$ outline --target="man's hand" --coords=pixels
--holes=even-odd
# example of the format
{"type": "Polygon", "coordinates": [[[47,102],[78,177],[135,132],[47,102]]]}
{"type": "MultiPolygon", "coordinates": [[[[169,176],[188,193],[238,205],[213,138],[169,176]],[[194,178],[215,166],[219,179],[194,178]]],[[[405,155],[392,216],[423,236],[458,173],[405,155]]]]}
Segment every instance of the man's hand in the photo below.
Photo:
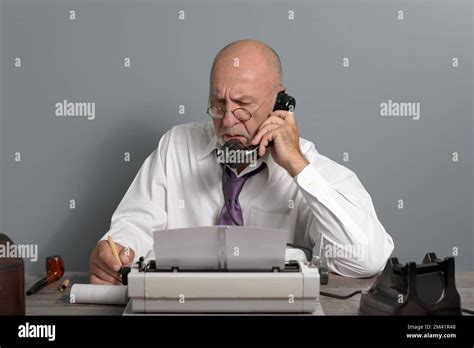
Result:
{"type": "Polygon", "coordinates": [[[258,154],[262,156],[265,154],[267,146],[271,140],[274,144],[271,149],[272,156],[276,163],[285,168],[292,177],[298,175],[309,163],[300,150],[299,145],[299,133],[293,112],[278,110],[272,112],[268,118],[261,124],[257,133],[252,141],[253,146],[259,144],[258,154]]]}
{"type": "Polygon", "coordinates": [[[121,284],[121,277],[118,272],[122,266],[128,266],[133,262],[135,253],[132,249],[123,247],[123,246],[115,242],[122,265],[121,263],[120,265],[113,255],[110,247],[108,241],[104,240],[98,242],[96,247],[92,252],[90,258],[90,282],[94,284],[100,284],[117,285],[121,284]]]}

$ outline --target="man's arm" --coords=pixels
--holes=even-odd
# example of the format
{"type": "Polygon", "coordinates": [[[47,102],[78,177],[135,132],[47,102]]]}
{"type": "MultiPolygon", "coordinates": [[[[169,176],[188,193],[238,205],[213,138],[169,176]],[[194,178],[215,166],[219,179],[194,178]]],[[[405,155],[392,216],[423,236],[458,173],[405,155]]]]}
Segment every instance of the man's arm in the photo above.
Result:
{"type": "Polygon", "coordinates": [[[313,243],[322,233],[324,250],[330,270],[346,276],[355,277],[364,277],[373,276],[381,270],[394,248],[393,241],[377,218],[371,198],[353,172],[346,168],[318,154],[312,143],[307,143],[306,150],[301,149],[299,143],[299,133],[294,113],[280,110],[273,112],[261,125],[251,144],[259,144],[259,155],[263,156],[268,145],[272,140],[271,154],[275,161],[293,177],[304,197],[296,228],[298,232],[304,231],[313,243]]]}
{"type": "Polygon", "coordinates": [[[393,241],[378,219],[370,196],[354,173],[348,169],[318,154],[311,143],[311,148],[305,152],[310,163],[294,178],[304,198],[300,203],[296,230],[305,230],[310,240],[314,241],[323,235],[323,254],[331,271],[350,277],[368,277],[376,275],[383,269],[394,248],[393,241]]]}
{"type": "MultiPolygon", "coordinates": [[[[110,274],[114,274],[113,266],[107,244],[103,242],[111,235],[116,243],[121,246],[130,248],[131,262],[135,261],[141,256],[145,256],[148,251],[152,249],[153,244],[152,231],[166,228],[167,223],[166,198],[165,156],[168,148],[169,136],[169,131],[160,140],[158,147],[144,162],[129,188],[112,216],[110,229],[100,240],[91,257],[91,282],[92,280],[92,269],[97,269],[96,264],[111,265],[105,270],[110,274]],[[108,250],[98,251],[101,247],[108,250]]],[[[108,281],[110,279],[101,279],[108,281]]]]}

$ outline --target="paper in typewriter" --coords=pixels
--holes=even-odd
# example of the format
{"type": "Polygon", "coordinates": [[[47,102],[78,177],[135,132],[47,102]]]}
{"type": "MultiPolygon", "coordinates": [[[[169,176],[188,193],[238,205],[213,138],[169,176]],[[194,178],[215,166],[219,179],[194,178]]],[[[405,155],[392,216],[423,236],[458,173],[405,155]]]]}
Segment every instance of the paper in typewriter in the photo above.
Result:
{"type": "Polygon", "coordinates": [[[169,269],[175,267],[185,270],[258,270],[266,270],[271,271],[273,267],[284,268],[286,243],[289,237],[289,231],[285,230],[236,226],[211,226],[209,227],[200,227],[157,231],[153,233],[156,265],[157,269],[169,269]]]}

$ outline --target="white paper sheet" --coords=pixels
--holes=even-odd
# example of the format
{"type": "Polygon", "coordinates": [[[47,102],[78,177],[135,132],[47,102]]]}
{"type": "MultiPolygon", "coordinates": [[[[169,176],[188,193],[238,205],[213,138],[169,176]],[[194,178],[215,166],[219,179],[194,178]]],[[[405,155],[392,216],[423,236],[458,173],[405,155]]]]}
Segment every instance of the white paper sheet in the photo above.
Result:
{"type": "Polygon", "coordinates": [[[182,269],[209,269],[248,270],[264,270],[269,271],[274,267],[284,268],[285,250],[290,231],[277,229],[235,226],[210,226],[204,227],[174,229],[154,231],[154,248],[156,260],[156,267],[160,269],[168,269],[172,267],[178,267],[182,269]]]}
{"type": "Polygon", "coordinates": [[[108,285],[86,284],[74,284],[71,289],[70,298],[71,303],[100,304],[110,304],[125,305],[128,301],[127,286],[119,285],[108,285]]]}

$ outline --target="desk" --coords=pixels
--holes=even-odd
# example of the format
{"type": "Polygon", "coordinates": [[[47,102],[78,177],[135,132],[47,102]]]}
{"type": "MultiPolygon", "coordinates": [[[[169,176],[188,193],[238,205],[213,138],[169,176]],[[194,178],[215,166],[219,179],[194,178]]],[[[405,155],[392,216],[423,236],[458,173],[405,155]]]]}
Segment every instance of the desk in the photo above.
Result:
{"type": "MultiPolygon", "coordinates": [[[[33,295],[26,297],[26,315],[121,315],[125,306],[105,305],[69,304],[69,297],[70,289],[74,283],[89,283],[89,277],[87,272],[66,272],[64,279],[71,279],[71,286],[64,292],[56,291],[60,281],[52,284],[33,295]]],[[[350,293],[357,290],[369,288],[373,283],[376,278],[360,279],[345,278],[335,274],[330,274],[328,285],[321,286],[321,291],[325,291],[342,295],[350,293]]],[[[321,304],[326,315],[357,315],[359,306],[360,294],[348,299],[342,300],[321,296],[321,304]]],[[[461,297],[463,308],[474,309],[474,272],[460,272],[456,274],[456,284],[461,297]]],[[[44,275],[26,274],[26,289],[28,289],[44,275]]]]}

